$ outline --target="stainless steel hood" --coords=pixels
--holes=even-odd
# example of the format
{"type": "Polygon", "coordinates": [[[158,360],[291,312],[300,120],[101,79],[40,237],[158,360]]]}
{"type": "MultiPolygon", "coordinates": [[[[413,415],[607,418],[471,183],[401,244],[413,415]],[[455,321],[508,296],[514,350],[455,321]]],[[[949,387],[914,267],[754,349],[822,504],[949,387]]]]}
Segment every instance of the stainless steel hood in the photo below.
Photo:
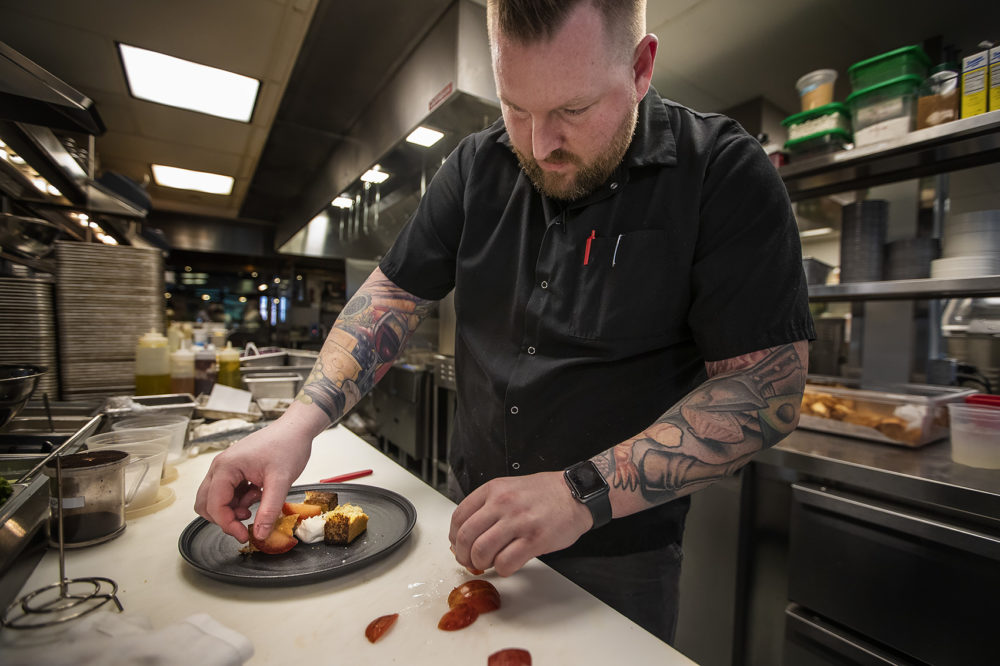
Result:
{"type": "Polygon", "coordinates": [[[299,206],[287,212],[280,224],[275,239],[281,253],[373,260],[382,256],[416,207],[425,186],[445,158],[463,137],[488,125],[500,115],[493,78],[486,28],[485,7],[468,0],[458,0],[441,18],[378,95],[366,113],[318,173],[299,206]],[[405,137],[420,124],[444,132],[445,137],[429,149],[405,143],[405,137]],[[392,175],[383,185],[365,185],[358,180],[361,174],[376,164],[392,175]],[[350,208],[332,207],[331,200],[343,194],[353,202],[350,208]]]}

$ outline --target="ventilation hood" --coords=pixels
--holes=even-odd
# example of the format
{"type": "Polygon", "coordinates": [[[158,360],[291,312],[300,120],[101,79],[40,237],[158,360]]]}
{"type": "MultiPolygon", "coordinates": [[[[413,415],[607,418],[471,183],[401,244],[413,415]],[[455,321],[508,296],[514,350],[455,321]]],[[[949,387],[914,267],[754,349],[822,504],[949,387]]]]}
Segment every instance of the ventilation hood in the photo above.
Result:
{"type": "Polygon", "coordinates": [[[492,72],[484,7],[469,0],[458,0],[446,11],[375,98],[369,108],[316,175],[296,209],[289,210],[279,224],[275,239],[278,252],[311,256],[377,260],[385,253],[418,204],[428,181],[462,138],[491,124],[500,114],[492,72]],[[405,142],[405,138],[420,125],[444,132],[445,137],[428,149],[405,142]],[[376,165],[391,176],[382,184],[363,183],[359,176],[376,165]],[[342,196],[351,200],[351,206],[342,208],[331,205],[334,199],[342,196]]]}

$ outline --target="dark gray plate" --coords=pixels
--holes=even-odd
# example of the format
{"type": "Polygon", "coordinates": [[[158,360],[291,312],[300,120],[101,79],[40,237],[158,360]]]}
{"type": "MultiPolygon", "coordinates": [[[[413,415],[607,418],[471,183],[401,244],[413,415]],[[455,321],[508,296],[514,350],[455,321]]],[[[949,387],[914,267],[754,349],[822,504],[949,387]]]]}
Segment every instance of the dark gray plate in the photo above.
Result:
{"type": "MultiPolygon", "coordinates": [[[[353,542],[345,546],[300,543],[286,553],[275,555],[256,553],[246,556],[239,553],[243,546],[234,538],[222,532],[218,526],[200,517],[192,521],[181,534],[178,544],[180,552],[185,561],[202,574],[222,581],[259,586],[285,586],[309,583],[345,574],[360,569],[385,556],[401,545],[410,533],[416,521],[416,510],[408,500],[394,492],[378,487],[349,484],[315,484],[292,487],[286,499],[290,502],[302,502],[306,490],[320,490],[337,492],[339,504],[349,503],[361,506],[369,518],[367,530],[353,542]]],[[[250,508],[255,512],[257,504],[250,508]]]]}

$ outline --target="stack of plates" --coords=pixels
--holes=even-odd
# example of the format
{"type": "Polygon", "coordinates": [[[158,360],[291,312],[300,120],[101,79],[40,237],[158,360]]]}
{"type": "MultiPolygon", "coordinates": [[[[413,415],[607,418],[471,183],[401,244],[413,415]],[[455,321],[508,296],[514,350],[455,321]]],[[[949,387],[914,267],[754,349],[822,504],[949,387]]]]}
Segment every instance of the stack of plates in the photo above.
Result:
{"type": "Polygon", "coordinates": [[[946,222],[942,239],[942,258],[933,261],[931,267],[931,276],[937,278],[958,278],[1000,275],[1000,210],[986,210],[951,216],[946,222]]]}
{"type": "Polygon", "coordinates": [[[0,277],[0,364],[31,364],[48,368],[48,372],[40,378],[33,396],[36,400],[46,393],[52,401],[59,400],[59,373],[57,361],[57,343],[53,307],[53,283],[52,279],[0,277]]]}
{"type": "Polygon", "coordinates": [[[56,247],[57,265],[57,296],[62,388],[62,397],[66,400],[134,394],[135,348],[140,336],[153,329],[163,333],[165,320],[163,262],[159,250],[85,243],[59,242],[56,247]]]}
{"type": "Polygon", "coordinates": [[[883,279],[883,259],[888,220],[888,202],[884,200],[866,200],[847,205],[842,210],[841,246],[840,250],[841,264],[840,282],[878,281],[883,279]]]}

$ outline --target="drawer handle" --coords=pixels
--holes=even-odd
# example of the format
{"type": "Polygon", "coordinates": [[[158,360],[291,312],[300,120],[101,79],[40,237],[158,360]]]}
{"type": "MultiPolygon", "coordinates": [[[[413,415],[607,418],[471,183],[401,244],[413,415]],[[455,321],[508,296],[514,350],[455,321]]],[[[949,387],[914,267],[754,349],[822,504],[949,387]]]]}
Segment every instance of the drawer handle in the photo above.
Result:
{"type": "Polygon", "coordinates": [[[794,483],[792,487],[795,499],[801,503],[905,533],[914,536],[931,540],[1000,561],[1000,537],[947,523],[936,519],[907,512],[899,505],[888,504],[871,498],[856,496],[811,484],[794,483]]]}

